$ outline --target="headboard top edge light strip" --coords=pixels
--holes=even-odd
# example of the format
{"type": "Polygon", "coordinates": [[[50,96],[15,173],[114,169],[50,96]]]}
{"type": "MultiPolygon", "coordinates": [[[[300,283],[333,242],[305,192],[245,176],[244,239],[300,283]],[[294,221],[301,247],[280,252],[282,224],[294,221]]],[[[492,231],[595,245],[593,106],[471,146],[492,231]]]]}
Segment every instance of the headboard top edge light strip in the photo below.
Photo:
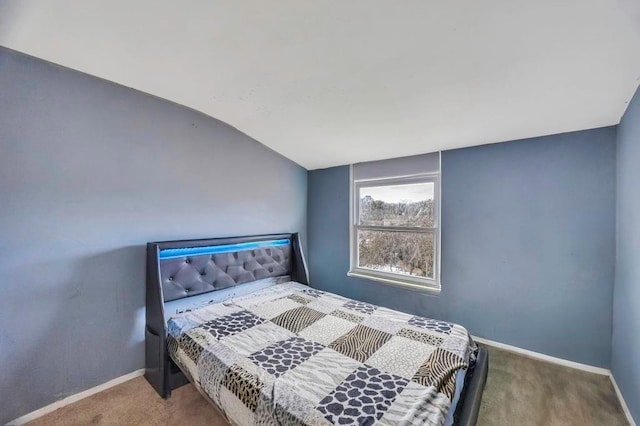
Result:
{"type": "Polygon", "coordinates": [[[165,303],[197,295],[201,295],[267,279],[287,277],[294,281],[308,285],[308,273],[298,234],[290,233],[204,239],[151,242],[147,244],[146,301],[146,369],[145,376],[161,396],[167,397],[178,382],[185,380],[179,371],[171,371],[171,364],[166,346],[166,328],[165,303]]]}
{"type": "Polygon", "coordinates": [[[159,259],[162,260],[177,258],[188,256],[194,256],[212,254],[230,253],[235,252],[260,248],[279,247],[289,246],[292,240],[288,239],[269,240],[253,242],[227,244],[219,245],[210,245],[198,247],[170,248],[161,249],[159,255],[159,259]]]}

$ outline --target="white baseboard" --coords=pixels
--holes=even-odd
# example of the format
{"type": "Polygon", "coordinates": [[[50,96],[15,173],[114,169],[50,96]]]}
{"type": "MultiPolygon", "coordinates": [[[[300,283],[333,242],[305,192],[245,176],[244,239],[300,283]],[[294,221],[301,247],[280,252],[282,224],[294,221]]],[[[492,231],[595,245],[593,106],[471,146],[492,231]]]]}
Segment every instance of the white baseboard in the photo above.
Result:
{"type": "Polygon", "coordinates": [[[624,398],[621,392],[613,375],[611,373],[610,378],[612,383],[619,400],[621,404],[626,417],[629,422],[631,426],[636,426],[636,424],[633,418],[624,398]]]}
{"type": "Polygon", "coordinates": [[[146,369],[140,369],[116,378],[102,384],[70,396],[22,416],[7,423],[7,426],[16,426],[23,425],[27,423],[63,407],[88,397],[135,378],[143,375],[146,369]]]}
{"type": "Polygon", "coordinates": [[[475,341],[502,349],[520,354],[527,357],[549,362],[567,367],[581,370],[602,375],[609,376],[611,373],[609,369],[598,367],[571,361],[555,357],[540,353],[510,345],[474,336],[472,337],[475,341]]]}

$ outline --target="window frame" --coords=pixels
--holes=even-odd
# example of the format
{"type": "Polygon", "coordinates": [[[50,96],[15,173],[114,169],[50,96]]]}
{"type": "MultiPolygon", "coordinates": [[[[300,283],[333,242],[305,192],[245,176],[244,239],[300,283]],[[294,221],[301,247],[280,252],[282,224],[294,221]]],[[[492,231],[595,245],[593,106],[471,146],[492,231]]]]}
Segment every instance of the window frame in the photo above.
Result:
{"type": "Polygon", "coordinates": [[[426,292],[440,293],[441,287],[440,281],[441,259],[441,178],[439,172],[369,179],[353,180],[353,166],[350,166],[350,269],[347,275],[378,281],[383,283],[426,292]],[[402,232],[409,232],[433,234],[434,247],[433,278],[420,277],[359,267],[359,257],[358,230],[402,232]],[[389,186],[416,183],[434,183],[434,222],[432,227],[396,226],[375,226],[359,224],[360,210],[359,191],[364,187],[389,186]]]}

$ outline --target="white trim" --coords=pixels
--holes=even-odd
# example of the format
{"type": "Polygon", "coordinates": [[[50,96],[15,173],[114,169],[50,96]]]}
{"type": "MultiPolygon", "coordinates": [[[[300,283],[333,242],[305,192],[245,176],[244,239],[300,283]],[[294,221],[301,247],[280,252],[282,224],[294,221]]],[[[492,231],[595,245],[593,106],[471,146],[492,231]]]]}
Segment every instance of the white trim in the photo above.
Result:
{"type": "Polygon", "coordinates": [[[349,230],[350,268],[346,276],[354,276],[400,287],[425,291],[436,295],[440,294],[441,288],[441,211],[441,152],[437,151],[439,172],[417,173],[405,175],[363,179],[354,179],[354,164],[349,164],[349,230]],[[432,233],[435,256],[433,264],[434,278],[426,278],[362,268],[358,266],[358,253],[357,234],[360,229],[399,231],[426,233],[432,233]],[[356,198],[361,186],[365,187],[394,185],[419,182],[431,182],[434,186],[434,227],[419,227],[397,226],[392,227],[380,226],[369,226],[359,225],[359,216],[360,204],[356,198]]]}
{"type": "Polygon", "coordinates": [[[69,396],[63,399],[24,415],[7,423],[7,426],[17,426],[25,424],[61,408],[103,391],[135,378],[143,375],[146,369],[140,369],[113,379],[105,383],[75,394],[69,396]]]}
{"type": "Polygon", "coordinates": [[[358,268],[347,272],[347,276],[367,279],[411,290],[438,295],[442,292],[440,286],[436,286],[421,284],[415,284],[408,280],[404,281],[400,279],[392,278],[386,278],[379,274],[377,275],[360,272],[362,270],[358,268]]]}
{"type": "Polygon", "coordinates": [[[353,169],[353,164],[350,164],[349,167],[349,249],[350,269],[352,268],[356,261],[353,248],[355,235],[354,234],[355,230],[354,223],[355,219],[354,208],[354,192],[353,169]]]}
{"type": "Polygon", "coordinates": [[[437,250],[436,254],[437,258],[436,261],[437,265],[436,270],[436,281],[440,290],[442,286],[442,238],[443,221],[442,212],[442,175],[442,151],[438,151],[439,170],[439,174],[437,182],[437,191],[438,195],[437,204],[437,210],[436,214],[438,227],[437,240],[437,250]]]}
{"type": "Polygon", "coordinates": [[[383,186],[387,185],[386,181],[408,180],[412,180],[422,178],[438,178],[441,174],[438,172],[423,172],[419,173],[416,173],[404,175],[393,175],[382,177],[373,178],[357,179],[352,179],[352,182],[357,183],[362,183],[367,185],[365,186],[383,186]]]}
{"type": "Polygon", "coordinates": [[[475,341],[509,351],[517,353],[530,358],[541,360],[571,368],[577,369],[597,374],[609,376],[611,373],[609,369],[589,365],[563,359],[521,348],[498,342],[474,336],[472,336],[475,341]]]}
{"type": "Polygon", "coordinates": [[[612,384],[620,402],[625,415],[631,426],[637,426],[628,407],[620,389],[619,388],[615,379],[611,372],[610,377],[612,384]]]}

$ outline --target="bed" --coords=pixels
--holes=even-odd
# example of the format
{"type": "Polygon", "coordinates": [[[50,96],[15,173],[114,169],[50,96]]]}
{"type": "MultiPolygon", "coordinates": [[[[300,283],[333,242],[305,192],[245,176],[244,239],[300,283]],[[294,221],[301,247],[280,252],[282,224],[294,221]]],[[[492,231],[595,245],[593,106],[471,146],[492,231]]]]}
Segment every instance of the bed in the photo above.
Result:
{"type": "Polygon", "coordinates": [[[171,390],[189,382],[220,411],[229,423],[239,425],[316,425],[347,424],[414,425],[473,425],[476,421],[487,372],[488,360],[486,350],[477,347],[461,325],[392,310],[310,287],[304,258],[297,233],[232,238],[161,242],[147,244],[147,271],[146,378],[163,398],[170,397],[171,390]]]}

